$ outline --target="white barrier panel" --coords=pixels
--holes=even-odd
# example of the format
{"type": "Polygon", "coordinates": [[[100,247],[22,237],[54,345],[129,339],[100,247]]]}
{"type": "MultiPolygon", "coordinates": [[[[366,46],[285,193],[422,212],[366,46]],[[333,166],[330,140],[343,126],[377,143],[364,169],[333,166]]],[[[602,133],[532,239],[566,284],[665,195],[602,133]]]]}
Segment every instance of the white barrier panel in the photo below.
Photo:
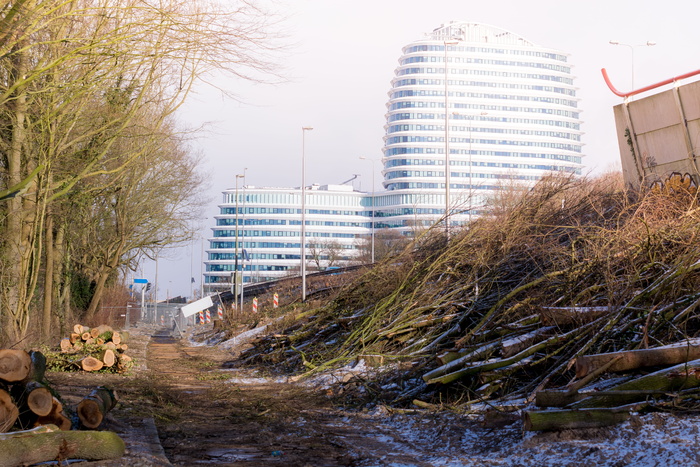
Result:
{"type": "Polygon", "coordinates": [[[208,296],[181,307],[181,311],[185,317],[191,316],[212,306],[213,306],[213,302],[211,296],[208,296]]]}

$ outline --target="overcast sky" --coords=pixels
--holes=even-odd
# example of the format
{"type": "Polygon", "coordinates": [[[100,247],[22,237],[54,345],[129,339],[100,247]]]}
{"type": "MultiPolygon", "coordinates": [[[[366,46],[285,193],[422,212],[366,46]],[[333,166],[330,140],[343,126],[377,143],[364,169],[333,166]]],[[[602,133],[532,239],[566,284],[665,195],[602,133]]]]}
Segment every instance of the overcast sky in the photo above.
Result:
{"type": "MultiPolygon", "coordinates": [[[[700,2],[696,0],[606,0],[567,1],[555,0],[493,0],[486,2],[471,0],[277,0],[274,8],[288,17],[284,24],[291,49],[280,60],[290,82],[274,86],[219,80],[217,84],[239,96],[242,102],[223,99],[219,91],[201,88],[182,111],[179,119],[188,127],[209,123],[208,130],[194,145],[204,154],[205,171],[211,174],[211,201],[205,214],[203,237],[210,236],[222,191],[235,185],[235,174],[242,174],[245,167],[247,184],[257,186],[299,186],[301,178],[301,126],[312,126],[314,130],[306,133],[306,183],[338,184],[359,173],[355,188],[371,190],[372,164],[359,156],[376,159],[375,168],[380,171],[387,95],[402,47],[449,21],[479,22],[506,29],[538,45],[569,53],[583,118],[584,171],[596,173],[620,166],[611,108],[622,100],[611,93],[602,79],[601,68],[606,68],[615,87],[623,91],[631,90],[633,73],[635,88],[700,69],[700,2]],[[610,39],[637,47],[609,45],[610,39]],[[654,40],[656,46],[635,46],[654,40]]],[[[201,240],[159,262],[159,297],[190,295],[190,277],[195,276],[197,289],[201,279],[201,240]]],[[[155,282],[155,265],[146,263],[141,274],[155,282]]],[[[376,173],[377,187],[381,177],[376,173]]]]}

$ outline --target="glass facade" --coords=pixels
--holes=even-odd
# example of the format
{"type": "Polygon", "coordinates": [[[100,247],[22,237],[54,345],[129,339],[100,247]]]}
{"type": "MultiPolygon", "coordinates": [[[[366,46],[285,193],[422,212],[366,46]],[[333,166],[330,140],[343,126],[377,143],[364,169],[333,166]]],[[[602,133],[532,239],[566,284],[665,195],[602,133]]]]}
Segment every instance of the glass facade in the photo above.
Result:
{"type": "Polygon", "coordinates": [[[438,220],[445,212],[447,191],[452,222],[466,222],[471,215],[478,215],[482,203],[489,193],[513,182],[532,185],[544,175],[553,172],[580,174],[582,169],[581,121],[572,68],[565,53],[538,46],[515,34],[489,25],[466,22],[452,22],[439,28],[403,48],[391,85],[385,124],[383,186],[387,191],[434,192],[435,196],[410,214],[398,214],[390,208],[385,211],[386,217],[395,217],[394,225],[421,225],[438,220]],[[449,159],[449,191],[444,168],[449,159]]]}

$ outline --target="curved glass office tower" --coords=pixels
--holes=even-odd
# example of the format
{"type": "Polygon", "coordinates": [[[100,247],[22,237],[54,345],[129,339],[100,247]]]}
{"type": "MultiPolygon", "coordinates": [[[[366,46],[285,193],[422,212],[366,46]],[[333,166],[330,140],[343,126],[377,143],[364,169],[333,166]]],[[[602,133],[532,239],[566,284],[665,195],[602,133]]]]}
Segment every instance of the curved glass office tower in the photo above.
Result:
{"type": "Polygon", "coordinates": [[[386,113],[383,185],[395,201],[383,203],[378,199],[378,212],[387,226],[409,231],[412,226],[424,227],[433,223],[449,208],[451,224],[463,223],[479,213],[490,193],[514,183],[532,184],[548,172],[581,173],[582,148],[578,100],[567,53],[535,45],[522,37],[505,30],[482,24],[466,22],[452,22],[438,28],[423,38],[405,46],[392,82],[386,113]],[[451,169],[445,174],[446,161],[451,169]]]}

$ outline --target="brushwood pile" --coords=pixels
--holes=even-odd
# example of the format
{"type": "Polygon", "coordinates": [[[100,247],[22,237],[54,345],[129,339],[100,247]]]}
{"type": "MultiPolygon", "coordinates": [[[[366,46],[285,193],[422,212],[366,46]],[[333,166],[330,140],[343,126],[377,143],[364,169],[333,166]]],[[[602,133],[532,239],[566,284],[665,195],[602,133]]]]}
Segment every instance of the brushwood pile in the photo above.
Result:
{"type": "Polygon", "coordinates": [[[529,190],[503,190],[470,225],[451,231],[447,242],[443,223],[419,234],[403,252],[370,267],[321,306],[283,321],[285,325],[262,338],[240,356],[241,364],[260,365],[305,377],[363,359],[381,362],[377,371],[346,384],[363,387],[352,396],[395,407],[450,406],[465,409],[482,402],[505,406],[514,401],[533,403],[540,398],[549,400],[540,407],[603,408],[624,413],[628,404],[665,404],[676,409],[695,407],[697,385],[688,384],[688,362],[692,362],[700,331],[700,211],[695,191],[672,186],[642,194],[627,191],[617,173],[594,178],[548,177],[529,190]],[[628,386],[641,375],[665,371],[671,383],[628,386]],[[584,356],[612,355],[592,362],[586,371],[580,369],[584,356]],[[639,352],[651,350],[664,356],[638,358],[639,352]],[[678,357],[686,367],[672,369],[678,357]],[[619,366],[630,358],[638,363],[619,366]],[[607,397],[623,384],[629,385],[607,397]],[[552,393],[556,402],[543,396],[552,393]]]}

